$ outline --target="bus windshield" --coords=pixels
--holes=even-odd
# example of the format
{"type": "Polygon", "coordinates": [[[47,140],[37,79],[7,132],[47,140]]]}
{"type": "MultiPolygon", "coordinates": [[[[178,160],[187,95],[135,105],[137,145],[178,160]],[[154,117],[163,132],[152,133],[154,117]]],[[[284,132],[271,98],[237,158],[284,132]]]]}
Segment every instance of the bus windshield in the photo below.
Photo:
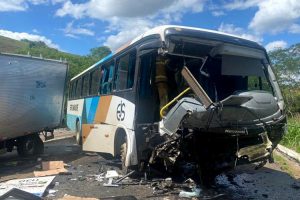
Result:
{"type": "Polygon", "coordinates": [[[175,41],[169,43],[168,67],[171,71],[175,71],[183,66],[186,66],[197,80],[211,99],[216,102],[225,99],[225,98],[238,92],[254,90],[259,90],[269,92],[274,95],[272,85],[269,79],[268,71],[265,64],[266,60],[264,52],[254,49],[223,44],[213,43],[200,44],[196,42],[173,42],[175,41]]]}

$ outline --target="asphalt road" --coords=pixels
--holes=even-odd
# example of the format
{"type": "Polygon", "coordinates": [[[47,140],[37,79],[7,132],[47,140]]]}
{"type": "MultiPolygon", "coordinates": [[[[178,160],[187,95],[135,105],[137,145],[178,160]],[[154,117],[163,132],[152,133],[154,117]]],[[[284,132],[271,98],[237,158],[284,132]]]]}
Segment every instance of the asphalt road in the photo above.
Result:
{"type": "MultiPolygon", "coordinates": [[[[45,154],[39,157],[21,158],[17,156],[16,152],[8,153],[4,155],[0,155],[0,182],[11,179],[33,177],[33,171],[39,167],[40,161],[62,160],[69,165],[68,170],[73,173],[70,175],[57,175],[50,187],[56,191],[53,195],[46,196],[45,199],[57,199],[62,197],[66,194],[81,197],[93,197],[101,199],[113,196],[134,196],[138,199],[179,199],[178,194],[185,186],[185,184],[173,182],[172,189],[166,189],[164,181],[148,182],[143,181],[145,177],[136,177],[136,180],[130,179],[123,181],[130,185],[121,185],[118,187],[104,187],[103,184],[108,180],[96,180],[96,176],[111,169],[119,171],[120,163],[116,160],[110,160],[104,157],[94,153],[88,153],[82,152],[79,146],[75,144],[75,139],[70,137],[63,139],[66,136],[71,136],[66,132],[61,131],[56,134],[62,139],[46,142],[45,145],[45,154]],[[153,195],[153,187],[164,189],[166,191],[156,190],[159,194],[153,195]]],[[[266,166],[258,170],[254,170],[254,165],[241,166],[235,170],[217,177],[216,186],[211,189],[207,189],[201,188],[201,199],[276,199],[280,200],[291,199],[300,200],[300,166],[294,162],[285,160],[280,163],[267,164],[266,166]]]]}

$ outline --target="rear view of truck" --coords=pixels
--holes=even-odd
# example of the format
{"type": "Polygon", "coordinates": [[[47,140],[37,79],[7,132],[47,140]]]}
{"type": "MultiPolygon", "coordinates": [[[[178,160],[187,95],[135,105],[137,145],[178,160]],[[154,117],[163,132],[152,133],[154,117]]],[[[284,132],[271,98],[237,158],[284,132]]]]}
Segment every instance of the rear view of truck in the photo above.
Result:
{"type": "Polygon", "coordinates": [[[66,62],[35,57],[1,53],[0,56],[0,149],[10,152],[15,146],[20,156],[43,153],[43,143],[39,136],[40,132],[48,132],[53,133],[53,130],[62,125],[64,114],[64,96],[67,77],[68,66],[66,62]]]}

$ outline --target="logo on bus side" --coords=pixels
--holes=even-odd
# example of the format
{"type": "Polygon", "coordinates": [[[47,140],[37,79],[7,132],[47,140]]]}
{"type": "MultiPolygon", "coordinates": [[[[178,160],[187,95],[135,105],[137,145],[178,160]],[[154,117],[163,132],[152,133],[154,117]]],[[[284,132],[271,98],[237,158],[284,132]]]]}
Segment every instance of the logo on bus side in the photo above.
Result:
{"type": "Polygon", "coordinates": [[[117,111],[116,116],[118,121],[123,121],[125,118],[125,111],[123,110],[125,107],[125,103],[123,103],[122,100],[120,104],[118,104],[117,109],[117,111]]]}

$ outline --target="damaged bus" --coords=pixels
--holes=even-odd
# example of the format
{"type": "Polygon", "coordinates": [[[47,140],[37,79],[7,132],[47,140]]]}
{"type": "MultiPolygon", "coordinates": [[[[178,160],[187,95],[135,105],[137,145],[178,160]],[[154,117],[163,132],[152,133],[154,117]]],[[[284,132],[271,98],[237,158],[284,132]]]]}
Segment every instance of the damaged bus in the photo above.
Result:
{"type": "Polygon", "coordinates": [[[267,54],[265,49],[255,42],[220,32],[196,28],[177,26],[160,26],[148,31],[78,75],[71,80],[67,113],[67,126],[76,133],[78,143],[82,143],[83,150],[96,152],[107,153],[120,157],[124,169],[134,166],[141,170],[148,168],[157,168],[161,171],[162,165],[166,172],[179,173],[187,177],[196,175],[204,181],[209,182],[218,174],[242,164],[255,163],[262,167],[267,161],[272,161],[272,153],[284,134],[286,126],[286,118],[284,102],[267,54]]]}

